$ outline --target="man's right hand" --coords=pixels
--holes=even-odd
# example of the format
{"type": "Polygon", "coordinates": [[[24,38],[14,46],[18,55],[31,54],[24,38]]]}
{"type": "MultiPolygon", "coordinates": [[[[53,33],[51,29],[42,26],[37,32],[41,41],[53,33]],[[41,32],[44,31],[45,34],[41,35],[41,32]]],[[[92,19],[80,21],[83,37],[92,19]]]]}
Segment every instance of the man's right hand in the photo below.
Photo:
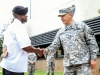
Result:
{"type": "Polygon", "coordinates": [[[29,53],[33,52],[38,54],[39,58],[40,57],[44,54],[45,51],[44,48],[38,48],[31,46],[29,46],[22,49],[29,53]]]}
{"type": "Polygon", "coordinates": [[[91,60],[90,63],[91,69],[94,69],[96,66],[96,60],[91,60]]]}

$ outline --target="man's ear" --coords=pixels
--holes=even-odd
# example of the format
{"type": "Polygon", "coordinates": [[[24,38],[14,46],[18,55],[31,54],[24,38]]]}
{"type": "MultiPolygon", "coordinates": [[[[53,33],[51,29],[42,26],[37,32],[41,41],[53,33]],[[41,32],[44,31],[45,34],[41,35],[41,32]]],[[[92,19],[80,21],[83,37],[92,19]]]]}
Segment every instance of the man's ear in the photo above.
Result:
{"type": "Polygon", "coordinates": [[[72,16],[72,13],[69,12],[69,14],[68,12],[69,16],[73,17],[72,16]]]}
{"type": "Polygon", "coordinates": [[[17,15],[17,18],[21,18],[21,15],[17,15]]]}

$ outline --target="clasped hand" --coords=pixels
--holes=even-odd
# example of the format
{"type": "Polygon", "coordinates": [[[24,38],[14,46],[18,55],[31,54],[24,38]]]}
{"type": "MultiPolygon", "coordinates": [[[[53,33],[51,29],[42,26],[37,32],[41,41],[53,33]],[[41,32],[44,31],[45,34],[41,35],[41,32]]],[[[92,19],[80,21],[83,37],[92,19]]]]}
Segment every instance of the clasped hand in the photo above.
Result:
{"type": "Polygon", "coordinates": [[[37,53],[40,58],[45,52],[45,49],[43,48],[39,49],[41,48],[37,48],[38,52],[37,53]]]}

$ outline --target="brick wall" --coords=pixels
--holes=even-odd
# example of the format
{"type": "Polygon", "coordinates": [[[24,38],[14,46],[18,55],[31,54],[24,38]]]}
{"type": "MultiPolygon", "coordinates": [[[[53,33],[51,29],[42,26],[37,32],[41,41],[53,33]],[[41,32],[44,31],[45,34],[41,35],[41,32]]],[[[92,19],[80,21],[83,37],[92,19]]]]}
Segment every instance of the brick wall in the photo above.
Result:
{"type": "MultiPolygon", "coordinates": [[[[46,71],[46,59],[45,58],[37,60],[36,65],[36,69],[38,70],[42,70],[46,71]]],[[[55,63],[55,71],[58,72],[63,72],[63,58],[56,58],[55,63]]],[[[100,70],[99,72],[100,66],[100,57],[98,57],[97,61],[97,65],[95,69],[92,70],[92,74],[95,75],[100,75],[100,70]]]]}

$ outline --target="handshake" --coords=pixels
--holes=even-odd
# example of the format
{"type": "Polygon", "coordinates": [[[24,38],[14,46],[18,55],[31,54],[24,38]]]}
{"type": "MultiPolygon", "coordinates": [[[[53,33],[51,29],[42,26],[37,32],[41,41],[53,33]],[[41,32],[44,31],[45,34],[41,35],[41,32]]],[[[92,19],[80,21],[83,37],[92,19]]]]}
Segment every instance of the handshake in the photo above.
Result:
{"type": "Polygon", "coordinates": [[[45,49],[43,48],[39,49],[41,48],[36,48],[36,51],[38,52],[36,52],[40,58],[43,54],[45,54],[45,49]]]}
{"type": "MultiPolygon", "coordinates": [[[[23,48],[23,50],[29,53],[33,53],[31,52],[37,53],[37,54],[40,58],[44,53],[45,55],[45,51],[46,52],[44,48],[36,48],[32,46],[28,46],[28,47],[23,48]]],[[[7,57],[9,52],[7,52],[7,48],[3,48],[2,52],[3,50],[3,53],[1,55],[2,58],[6,58],[7,57]]]]}

